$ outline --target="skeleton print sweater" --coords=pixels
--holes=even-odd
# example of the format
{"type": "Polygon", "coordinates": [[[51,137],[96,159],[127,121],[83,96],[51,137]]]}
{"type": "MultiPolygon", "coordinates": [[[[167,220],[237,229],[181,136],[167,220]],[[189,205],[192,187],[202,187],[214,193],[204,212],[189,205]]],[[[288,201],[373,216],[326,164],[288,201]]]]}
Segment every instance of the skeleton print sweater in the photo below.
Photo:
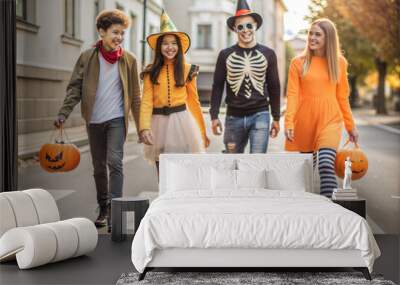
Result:
{"type": "Polygon", "coordinates": [[[225,85],[226,85],[226,93],[227,115],[242,117],[262,111],[269,110],[269,104],[271,107],[271,113],[274,120],[278,121],[280,117],[280,84],[277,66],[277,60],[274,50],[262,45],[258,44],[252,48],[242,48],[237,45],[228,48],[221,51],[217,60],[212,91],[210,113],[212,119],[217,119],[225,85]]]}

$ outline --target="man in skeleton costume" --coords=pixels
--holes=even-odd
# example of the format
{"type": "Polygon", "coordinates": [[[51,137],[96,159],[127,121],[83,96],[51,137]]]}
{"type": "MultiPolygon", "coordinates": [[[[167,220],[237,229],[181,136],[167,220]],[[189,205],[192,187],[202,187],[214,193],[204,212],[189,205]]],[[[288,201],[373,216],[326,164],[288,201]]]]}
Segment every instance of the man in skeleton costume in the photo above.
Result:
{"type": "Polygon", "coordinates": [[[235,153],[243,153],[249,139],[250,141],[250,153],[266,153],[269,135],[276,137],[279,131],[280,105],[280,85],[277,67],[277,60],[274,50],[257,43],[255,36],[256,30],[261,26],[263,21],[260,15],[251,11],[246,0],[239,0],[235,16],[230,17],[227,21],[228,27],[237,33],[238,40],[237,44],[221,51],[217,60],[212,91],[210,112],[212,121],[212,127],[214,135],[221,135],[222,126],[218,116],[224,89],[226,84],[226,97],[227,111],[225,125],[224,141],[226,148],[226,152],[235,153]],[[270,131],[270,116],[269,107],[270,105],[273,120],[270,131]]]}

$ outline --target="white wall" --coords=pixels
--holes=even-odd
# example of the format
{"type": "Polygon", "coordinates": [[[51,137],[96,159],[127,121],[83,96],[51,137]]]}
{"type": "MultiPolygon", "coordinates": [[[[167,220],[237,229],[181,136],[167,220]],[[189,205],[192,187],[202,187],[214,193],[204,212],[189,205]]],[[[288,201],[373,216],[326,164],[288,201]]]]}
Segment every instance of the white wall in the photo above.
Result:
{"type": "MultiPolygon", "coordinates": [[[[72,71],[74,65],[80,53],[84,50],[89,48],[96,42],[95,31],[95,21],[96,13],[94,0],[76,0],[76,21],[75,26],[76,28],[77,38],[83,42],[79,44],[64,43],[61,37],[64,33],[64,0],[36,0],[36,20],[35,24],[39,27],[37,33],[17,30],[17,63],[19,64],[68,71],[72,71]]],[[[142,45],[141,45],[143,22],[143,10],[142,1],[138,0],[100,0],[100,10],[107,9],[115,9],[117,3],[124,7],[124,11],[129,17],[131,13],[136,16],[136,23],[127,30],[124,44],[124,48],[134,51],[140,64],[141,59],[142,45]],[[131,29],[135,29],[136,33],[131,33],[131,29]],[[136,39],[131,39],[132,35],[136,36],[136,39]],[[132,48],[131,41],[135,47],[132,48]]],[[[155,3],[161,3],[161,0],[148,1],[150,4],[147,13],[147,33],[149,30],[149,26],[152,25],[158,28],[161,10],[161,6],[155,6],[155,3]]]]}
{"type": "Polygon", "coordinates": [[[80,11],[78,15],[81,19],[83,25],[77,27],[77,31],[80,37],[85,39],[82,47],[64,43],[62,41],[61,36],[64,32],[64,1],[60,0],[36,0],[36,23],[39,27],[38,32],[34,33],[25,31],[17,30],[17,63],[20,64],[63,70],[72,70],[73,66],[80,51],[94,41],[94,36],[92,31],[88,32],[87,27],[93,25],[87,24],[92,22],[94,5],[92,0],[85,0],[85,5],[82,5],[82,0],[77,2],[78,6],[76,10],[80,11]]]}

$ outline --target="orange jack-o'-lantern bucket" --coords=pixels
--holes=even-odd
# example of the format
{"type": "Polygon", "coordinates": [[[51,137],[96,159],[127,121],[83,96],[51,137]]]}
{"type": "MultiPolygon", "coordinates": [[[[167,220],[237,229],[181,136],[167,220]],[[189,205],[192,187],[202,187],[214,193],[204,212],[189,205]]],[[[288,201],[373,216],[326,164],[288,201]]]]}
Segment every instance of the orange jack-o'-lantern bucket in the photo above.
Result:
{"type": "Polygon", "coordinates": [[[367,173],[368,167],[368,161],[367,157],[363,151],[362,151],[357,143],[354,143],[354,147],[350,148],[349,146],[349,141],[347,141],[343,147],[343,148],[338,151],[336,156],[335,165],[335,170],[337,177],[344,178],[345,162],[348,156],[351,160],[352,176],[352,180],[356,180],[361,178],[367,173]]]}
{"type": "MultiPolygon", "coordinates": [[[[54,139],[54,143],[43,144],[39,152],[39,161],[42,168],[47,171],[52,173],[59,172],[66,172],[70,171],[74,169],[79,165],[80,159],[80,151],[74,144],[70,143],[66,135],[62,125],[61,126],[58,132],[58,136],[54,139]]],[[[52,136],[51,143],[53,140],[54,132],[52,136]]]]}

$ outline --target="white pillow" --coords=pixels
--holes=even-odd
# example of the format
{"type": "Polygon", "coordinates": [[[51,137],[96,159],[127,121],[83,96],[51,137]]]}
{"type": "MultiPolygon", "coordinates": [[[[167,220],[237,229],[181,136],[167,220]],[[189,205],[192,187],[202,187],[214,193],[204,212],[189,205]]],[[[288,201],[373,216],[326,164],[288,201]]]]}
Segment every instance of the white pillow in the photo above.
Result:
{"type": "Polygon", "coordinates": [[[266,157],[267,158],[245,159],[238,159],[238,168],[241,170],[247,170],[256,171],[262,169],[266,170],[267,189],[276,190],[301,191],[307,191],[307,179],[308,167],[305,160],[286,158],[273,158],[273,159],[266,157]]]}
{"type": "Polygon", "coordinates": [[[236,174],[236,170],[228,169],[222,169],[212,168],[212,189],[215,190],[236,190],[237,188],[236,174]]]}
{"type": "Polygon", "coordinates": [[[168,180],[168,185],[167,187],[168,191],[181,191],[197,189],[211,189],[211,167],[206,166],[202,165],[201,166],[170,163],[168,171],[169,175],[168,180]]]}
{"type": "Polygon", "coordinates": [[[300,167],[294,167],[289,170],[291,171],[282,171],[278,169],[270,169],[266,171],[267,181],[267,188],[273,190],[301,191],[306,191],[307,186],[306,182],[305,169],[305,163],[300,167]]]}
{"type": "Polygon", "coordinates": [[[237,180],[237,186],[239,189],[242,188],[267,188],[267,180],[266,171],[267,170],[264,169],[260,170],[236,170],[237,180]]]}

